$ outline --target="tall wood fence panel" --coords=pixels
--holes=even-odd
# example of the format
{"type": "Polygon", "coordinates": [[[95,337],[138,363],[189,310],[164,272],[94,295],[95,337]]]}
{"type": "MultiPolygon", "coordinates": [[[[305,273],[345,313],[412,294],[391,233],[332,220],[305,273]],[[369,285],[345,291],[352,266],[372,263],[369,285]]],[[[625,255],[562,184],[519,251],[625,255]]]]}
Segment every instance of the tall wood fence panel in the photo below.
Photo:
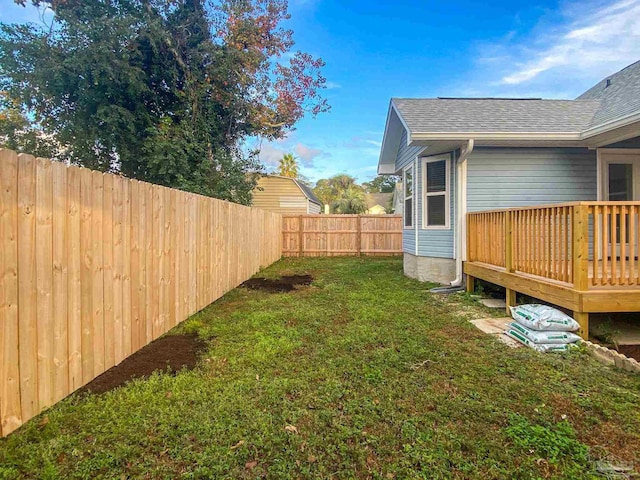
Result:
{"type": "Polygon", "coordinates": [[[397,215],[283,215],[283,226],[282,231],[284,256],[343,256],[356,255],[379,256],[402,255],[402,217],[397,215]]]}
{"type": "Polygon", "coordinates": [[[244,281],[261,268],[281,258],[281,215],[176,190],[77,167],[0,149],[0,433],[6,435],[43,410],[90,381],[244,281]]]}

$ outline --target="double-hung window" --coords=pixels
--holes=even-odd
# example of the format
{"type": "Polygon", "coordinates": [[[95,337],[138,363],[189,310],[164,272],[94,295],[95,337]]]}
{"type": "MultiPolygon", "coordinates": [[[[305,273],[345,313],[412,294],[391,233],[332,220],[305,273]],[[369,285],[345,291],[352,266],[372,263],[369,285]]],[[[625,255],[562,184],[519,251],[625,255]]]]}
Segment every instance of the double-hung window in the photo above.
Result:
{"type": "Polygon", "coordinates": [[[434,158],[425,158],[423,161],[423,183],[424,187],[423,208],[423,228],[430,229],[450,229],[450,158],[436,157],[434,158]]]}
{"type": "Polygon", "coordinates": [[[404,169],[403,174],[404,210],[404,228],[411,228],[413,225],[414,212],[413,191],[414,184],[413,186],[414,169],[412,165],[404,169]]]}

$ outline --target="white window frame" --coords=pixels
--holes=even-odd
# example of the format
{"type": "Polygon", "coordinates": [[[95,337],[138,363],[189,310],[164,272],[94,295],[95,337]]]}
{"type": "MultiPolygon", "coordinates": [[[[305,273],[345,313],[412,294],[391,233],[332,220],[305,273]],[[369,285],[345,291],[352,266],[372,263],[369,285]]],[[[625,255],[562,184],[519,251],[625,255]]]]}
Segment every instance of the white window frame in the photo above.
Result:
{"type": "Polygon", "coordinates": [[[451,192],[451,158],[449,154],[445,156],[427,157],[423,157],[422,162],[422,190],[423,194],[422,209],[422,230],[451,230],[451,214],[450,210],[451,192]],[[427,192],[427,164],[440,161],[445,161],[445,192],[427,192]],[[427,196],[444,196],[445,198],[445,225],[437,225],[429,226],[428,222],[427,196]]]}
{"type": "Polygon", "coordinates": [[[402,188],[403,196],[403,229],[407,230],[415,228],[415,222],[416,218],[415,214],[417,206],[416,205],[415,198],[416,180],[414,164],[412,163],[403,168],[403,177],[402,175],[403,183],[402,188]],[[406,200],[412,199],[411,225],[406,225],[406,200]],[[406,173],[411,169],[412,183],[412,188],[411,195],[407,196],[406,193],[406,173]]]}
{"type": "Polygon", "coordinates": [[[633,174],[634,178],[633,193],[634,198],[640,195],[640,170],[637,159],[629,159],[628,156],[636,156],[640,155],[640,149],[626,149],[604,148],[597,148],[597,200],[602,201],[607,199],[609,178],[608,177],[608,165],[611,163],[625,163],[633,165],[633,174]]]}

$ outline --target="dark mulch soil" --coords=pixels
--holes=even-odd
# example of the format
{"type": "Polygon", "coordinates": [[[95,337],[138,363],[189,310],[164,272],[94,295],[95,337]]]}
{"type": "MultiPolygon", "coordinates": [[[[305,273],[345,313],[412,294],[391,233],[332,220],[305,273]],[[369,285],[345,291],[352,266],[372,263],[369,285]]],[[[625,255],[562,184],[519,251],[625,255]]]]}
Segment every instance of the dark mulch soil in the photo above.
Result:
{"type": "Polygon", "coordinates": [[[244,282],[241,286],[247,288],[255,290],[260,290],[275,293],[288,292],[293,290],[300,286],[310,285],[313,280],[312,275],[287,275],[276,279],[258,278],[252,278],[244,282]]]}
{"type": "Polygon", "coordinates": [[[168,367],[173,374],[184,368],[190,369],[194,368],[197,362],[199,352],[205,347],[205,343],[196,335],[167,335],[152,342],[93,380],[81,389],[81,393],[89,392],[99,394],[109,391],[124,384],[131,379],[149,376],[156,370],[166,371],[168,367]]]}
{"type": "Polygon", "coordinates": [[[630,358],[633,358],[640,361],[640,345],[618,345],[618,352],[630,358]]]}

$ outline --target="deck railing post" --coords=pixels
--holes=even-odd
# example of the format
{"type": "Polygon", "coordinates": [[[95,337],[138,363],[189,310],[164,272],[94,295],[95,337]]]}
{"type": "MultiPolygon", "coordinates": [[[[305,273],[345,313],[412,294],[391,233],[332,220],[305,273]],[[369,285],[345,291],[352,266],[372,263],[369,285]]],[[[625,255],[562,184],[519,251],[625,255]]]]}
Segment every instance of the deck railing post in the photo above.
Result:
{"type": "Polygon", "coordinates": [[[513,236],[513,211],[505,211],[505,218],[504,222],[505,226],[505,268],[507,272],[514,272],[514,261],[513,236]]]}
{"type": "MultiPolygon", "coordinates": [[[[513,223],[513,211],[505,211],[504,226],[505,230],[504,235],[504,247],[505,251],[504,254],[505,268],[506,272],[511,273],[515,271],[514,264],[513,223]]],[[[516,291],[508,288],[506,288],[506,311],[507,315],[510,315],[510,307],[515,306],[516,302],[516,291]]]]}
{"type": "MultiPolygon", "coordinates": [[[[588,206],[584,205],[575,205],[571,207],[571,223],[572,267],[574,289],[578,291],[585,291],[588,287],[588,282],[589,230],[589,213],[588,206]]],[[[574,311],[574,318],[580,325],[580,334],[584,339],[588,339],[588,324],[589,316],[587,312],[583,312],[580,304],[579,310],[574,311]]]]}
{"type": "Polygon", "coordinates": [[[581,291],[587,290],[588,286],[588,256],[589,252],[588,211],[588,207],[584,205],[576,205],[571,208],[572,226],[571,232],[572,244],[572,261],[573,281],[575,289],[581,291]]]}

